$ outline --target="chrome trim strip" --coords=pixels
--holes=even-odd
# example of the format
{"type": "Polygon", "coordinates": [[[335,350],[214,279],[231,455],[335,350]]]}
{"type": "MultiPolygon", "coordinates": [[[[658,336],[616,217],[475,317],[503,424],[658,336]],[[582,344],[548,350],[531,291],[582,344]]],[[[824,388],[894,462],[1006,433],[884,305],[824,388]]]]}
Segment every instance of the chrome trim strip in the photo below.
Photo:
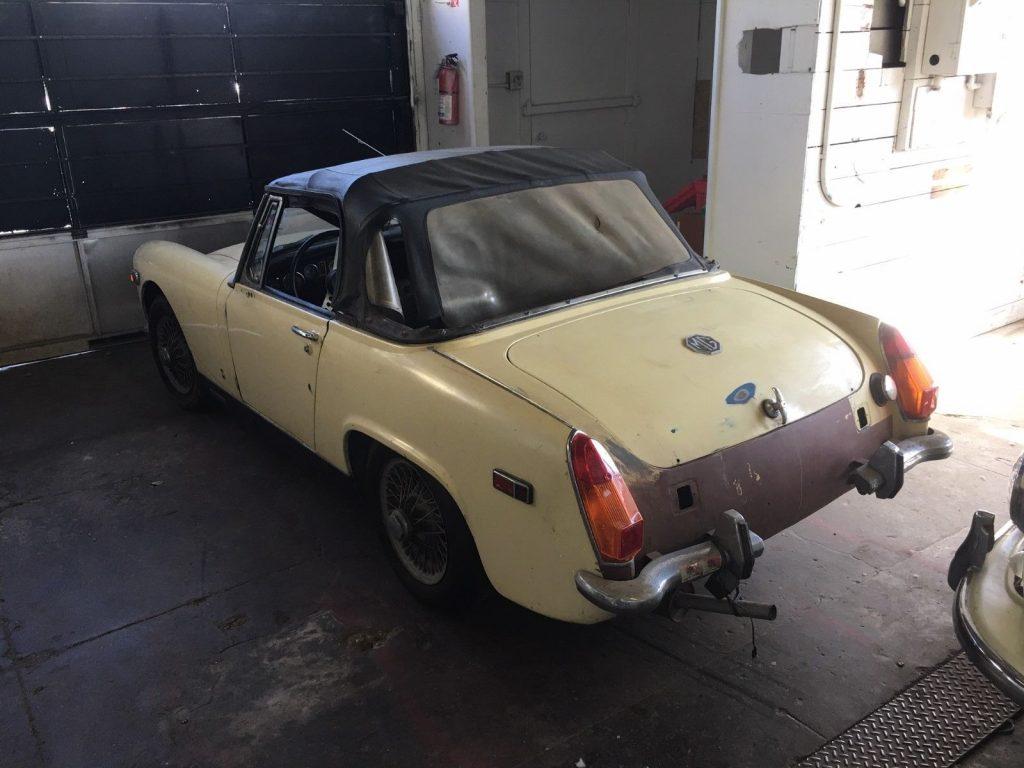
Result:
{"type": "Polygon", "coordinates": [[[969,658],[1000,690],[1020,705],[1024,707],[1024,672],[1016,670],[999,656],[994,650],[989,647],[972,623],[966,604],[966,593],[964,587],[969,579],[964,578],[959,586],[953,608],[953,621],[956,634],[961,645],[969,658]]]}

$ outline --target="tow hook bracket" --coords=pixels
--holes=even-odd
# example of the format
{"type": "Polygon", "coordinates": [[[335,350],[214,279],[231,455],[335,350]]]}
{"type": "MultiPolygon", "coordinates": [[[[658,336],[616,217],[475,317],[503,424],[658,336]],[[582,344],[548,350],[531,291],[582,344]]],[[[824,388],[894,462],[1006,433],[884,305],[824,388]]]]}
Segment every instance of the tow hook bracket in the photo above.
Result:
{"type": "Polygon", "coordinates": [[[776,605],[737,600],[729,597],[736,592],[741,581],[751,577],[755,561],[764,551],[764,541],[751,531],[746,521],[740,513],[734,510],[720,512],[718,524],[709,537],[722,554],[723,566],[706,580],[705,587],[712,596],[697,595],[679,590],[674,591],[669,601],[668,610],[669,616],[673,621],[680,622],[687,611],[694,610],[725,614],[772,621],[777,617],[776,605]]]}
{"type": "Polygon", "coordinates": [[[723,567],[710,576],[705,586],[714,597],[720,600],[735,592],[741,580],[749,578],[752,572],[755,560],[763,551],[763,541],[757,536],[759,551],[755,552],[754,538],[747,523],[741,514],[734,510],[727,510],[719,513],[719,523],[709,537],[723,554],[723,567]]]}
{"type": "Polygon", "coordinates": [[[904,454],[900,447],[892,441],[886,441],[876,450],[867,463],[855,468],[850,476],[850,481],[861,495],[875,494],[879,499],[889,499],[895,497],[902,487],[904,478],[904,454]]]}

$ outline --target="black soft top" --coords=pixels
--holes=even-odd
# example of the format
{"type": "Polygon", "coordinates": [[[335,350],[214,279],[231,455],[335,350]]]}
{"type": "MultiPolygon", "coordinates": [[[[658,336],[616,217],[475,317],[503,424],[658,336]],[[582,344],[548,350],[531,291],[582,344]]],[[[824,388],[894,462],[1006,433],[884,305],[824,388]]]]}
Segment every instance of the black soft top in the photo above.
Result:
{"type": "MultiPolygon", "coordinates": [[[[458,335],[475,329],[445,328],[426,232],[425,216],[431,209],[456,202],[529,188],[601,179],[627,178],[636,182],[655,206],[661,208],[649,187],[643,173],[600,150],[515,146],[448,149],[383,156],[286,176],[271,182],[266,189],[270,193],[334,198],[341,207],[345,254],[365,254],[373,233],[393,217],[402,224],[410,276],[415,287],[421,321],[433,327],[433,333],[401,330],[385,334],[403,338],[458,335]]],[[[334,303],[335,308],[360,320],[366,320],[365,298],[363,294],[365,259],[345,257],[340,292],[334,303]]]]}
{"type": "Polygon", "coordinates": [[[603,151],[595,150],[513,146],[434,150],[377,157],[282,177],[270,183],[267,190],[334,196],[340,203],[367,209],[477,191],[497,194],[537,182],[563,182],[588,178],[593,175],[639,172],[603,151]]]}

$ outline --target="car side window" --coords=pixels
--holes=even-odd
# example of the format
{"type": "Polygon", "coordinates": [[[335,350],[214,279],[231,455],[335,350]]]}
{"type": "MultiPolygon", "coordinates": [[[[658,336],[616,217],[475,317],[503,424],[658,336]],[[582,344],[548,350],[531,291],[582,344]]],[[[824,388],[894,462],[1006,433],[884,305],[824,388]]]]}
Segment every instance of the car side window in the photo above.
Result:
{"type": "Polygon", "coordinates": [[[244,272],[246,281],[257,287],[261,284],[263,273],[271,247],[275,226],[282,203],[281,198],[271,197],[263,211],[244,272]]]}

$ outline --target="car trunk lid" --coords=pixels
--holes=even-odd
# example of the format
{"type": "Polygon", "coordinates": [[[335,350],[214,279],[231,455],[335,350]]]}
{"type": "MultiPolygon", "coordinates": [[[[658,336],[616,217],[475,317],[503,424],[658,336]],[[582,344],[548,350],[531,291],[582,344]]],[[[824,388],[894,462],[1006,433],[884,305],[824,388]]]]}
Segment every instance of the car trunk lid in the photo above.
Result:
{"type": "MultiPolygon", "coordinates": [[[[507,350],[508,362],[588,411],[626,451],[652,467],[669,467],[757,437],[783,425],[781,419],[767,418],[760,404],[776,388],[783,394],[789,423],[820,410],[859,389],[864,375],[856,355],[840,337],[816,320],[772,298],[743,288],[715,285],[700,289],[646,298],[587,315],[542,330],[512,343],[507,350]],[[685,343],[688,336],[710,337],[720,348],[696,351],[685,343]]],[[[697,349],[712,342],[698,339],[697,349]]]]}

